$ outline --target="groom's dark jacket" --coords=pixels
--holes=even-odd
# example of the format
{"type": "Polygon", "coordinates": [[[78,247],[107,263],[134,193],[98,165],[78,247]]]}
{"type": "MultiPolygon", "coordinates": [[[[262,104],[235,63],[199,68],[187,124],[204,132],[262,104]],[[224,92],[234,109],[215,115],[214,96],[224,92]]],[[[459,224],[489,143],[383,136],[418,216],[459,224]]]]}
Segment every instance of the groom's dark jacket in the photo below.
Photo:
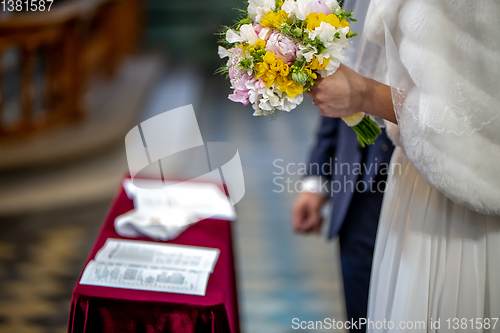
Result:
{"type": "MultiPolygon", "coordinates": [[[[319,175],[324,180],[334,182],[327,186],[332,198],[333,208],[328,236],[331,238],[336,237],[343,224],[348,210],[355,190],[362,192],[381,189],[384,184],[379,184],[380,181],[384,182],[388,171],[383,169],[389,164],[393,149],[392,143],[384,131],[376,141],[374,145],[370,145],[365,148],[360,148],[355,132],[350,128],[339,118],[322,117],[322,122],[317,134],[316,144],[313,149],[310,157],[308,170],[314,175],[319,175]],[[331,163],[330,168],[325,166],[331,163]],[[371,183],[372,187],[368,187],[371,183]]],[[[374,217],[375,224],[378,220],[378,216],[374,217]]],[[[367,201],[366,205],[373,204],[367,201]]]]}
{"type": "MultiPolygon", "coordinates": [[[[311,175],[318,175],[322,177],[321,182],[328,182],[333,204],[328,238],[339,236],[340,254],[347,316],[349,320],[359,321],[361,317],[366,319],[371,268],[378,221],[383,197],[383,192],[386,180],[387,169],[392,153],[393,145],[384,132],[377,139],[374,144],[362,149],[357,140],[355,132],[344,123],[341,119],[324,117],[318,132],[316,144],[311,154],[309,169],[311,175]]],[[[365,332],[365,327],[353,328],[349,332],[365,332]]]]}

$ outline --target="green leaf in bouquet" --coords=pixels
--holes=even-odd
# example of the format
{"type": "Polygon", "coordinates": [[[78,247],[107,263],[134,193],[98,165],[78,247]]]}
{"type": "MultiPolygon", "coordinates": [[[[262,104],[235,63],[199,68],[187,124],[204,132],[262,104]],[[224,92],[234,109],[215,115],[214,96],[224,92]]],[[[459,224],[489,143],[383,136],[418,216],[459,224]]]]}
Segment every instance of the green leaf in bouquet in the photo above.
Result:
{"type": "Polygon", "coordinates": [[[281,26],[281,31],[283,34],[287,34],[287,35],[291,34],[292,26],[287,23],[283,23],[281,26]]]}
{"type": "Polygon", "coordinates": [[[293,81],[300,85],[304,85],[308,79],[308,74],[302,71],[296,71],[291,74],[291,77],[293,81]]]}
{"type": "Polygon", "coordinates": [[[296,27],[293,31],[294,36],[298,38],[300,38],[301,37],[303,33],[301,29],[298,27],[296,27]]]}
{"type": "Polygon", "coordinates": [[[245,58],[240,61],[240,66],[243,68],[249,69],[253,68],[253,63],[252,59],[248,58],[245,58]]]}
{"type": "Polygon", "coordinates": [[[218,74],[223,75],[227,78],[225,79],[229,79],[229,67],[225,65],[224,65],[220,67],[214,72],[214,74],[218,74]]]}
{"type": "Polygon", "coordinates": [[[318,51],[317,54],[318,54],[324,51],[326,48],[319,38],[320,37],[316,37],[315,42],[316,47],[318,51]]]}
{"type": "Polygon", "coordinates": [[[352,33],[352,31],[350,31],[346,34],[346,38],[349,39],[357,36],[359,34],[357,33],[352,33]]]}

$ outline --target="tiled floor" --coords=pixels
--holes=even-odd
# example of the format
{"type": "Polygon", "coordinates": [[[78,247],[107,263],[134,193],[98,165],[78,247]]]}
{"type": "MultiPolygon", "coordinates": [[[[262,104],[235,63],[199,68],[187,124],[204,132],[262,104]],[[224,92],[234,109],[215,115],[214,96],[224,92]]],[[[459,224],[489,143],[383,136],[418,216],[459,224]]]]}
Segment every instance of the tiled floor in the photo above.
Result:
{"type": "Polygon", "coordinates": [[[72,290],[103,218],[108,208],[108,202],[100,203],[12,217],[0,217],[0,333],[61,333],[67,331],[67,322],[72,290]]]}
{"type": "MultiPolygon", "coordinates": [[[[273,182],[284,183],[274,173],[280,170],[272,164],[277,159],[279,165],[304,162],[319,115],[308,100],[290,114],[282,114],[275,120],[251,117],[252,109],[227,101],[228,83],[222,77],[201,77],[196,72],[177,67],[177,71],[171,71],[152,93],[142,118],[148,118],[155,114],[190,103],[194,105],[205,141],[223,141],[232,143],[238,147],[245,175],[246,195],[237,207],[239,217],[234,227],[242,327],[245,333],[264,332],[296,332],[292,327],[293,318],[304,320],[322,320],[327,317],[339,319],[344,317],[342,286],[336,243],[328,243],[319,237],[306,237],[293,234],[290,227],[290,208],[297,193],[275,193],[281,188],[273,182]]],[[[109,201],[15,217],[0,218],[0,331],[8,333],[53,332],[65,332],[71,291],[109,203],[109,201]]],[[[294,175],[289,177],[294,183],[300,176],[294,175]]]]}

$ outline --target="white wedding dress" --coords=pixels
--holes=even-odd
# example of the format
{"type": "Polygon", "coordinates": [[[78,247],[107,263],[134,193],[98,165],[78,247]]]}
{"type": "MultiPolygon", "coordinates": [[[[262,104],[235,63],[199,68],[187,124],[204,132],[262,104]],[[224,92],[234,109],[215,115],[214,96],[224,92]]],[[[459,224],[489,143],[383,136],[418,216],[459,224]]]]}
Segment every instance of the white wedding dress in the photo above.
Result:
{"type": "MultiPolygon", "coordinates": [[[[466,318],[468,329],[456,330],[458,332],[490,332],[485,330],[471,328],[471,318],[474,328],[478,327],[475,318],[500,318],[500,217],[478,213],[453,202],[426,182],[420,175],[407,157],[402,147],[396,147],[392,160],[396,172],[390,179],[380,219],[374,258],[370,292],[369,317],[372,321],[393,321],[395,329],[370,329],[369,332],[455,332],[447,329],[455,327],[458,319],[460,324],[466,318]],[[410,321],[415,327],[417,322],[425,323],[424,329],[400,329],[400,323],[410,321]],[[430,325],[439,319],[441,330],[432,329],[430,325]],[[399,165],[403,171],[399,174],[399,165]]],[[[496,329],[491,332],[500,331],[500,323],[496,323],[496,329]]]]}
{"type": "Polygon", "coordinates": [[[500,94],[500,0],[371,0],[363,37],[384,47],[390,83],[399,126],[389,126],[388,133],[397,146],[391,161],[392,172],[383,204],[375,248],[371,282],[368,315],[372,323],[367,332],[500,332],[500,323],[493,318],[500,318],[500,105],[498,98],[500,94]]]}

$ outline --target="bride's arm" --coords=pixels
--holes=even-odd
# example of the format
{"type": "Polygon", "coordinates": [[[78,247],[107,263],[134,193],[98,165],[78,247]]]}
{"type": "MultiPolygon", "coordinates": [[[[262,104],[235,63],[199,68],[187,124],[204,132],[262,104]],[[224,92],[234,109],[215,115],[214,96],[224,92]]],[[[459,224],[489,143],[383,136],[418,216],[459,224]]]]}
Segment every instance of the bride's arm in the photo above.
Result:
{"type": "Polygon", "coordinates": [[[362,112],[380,117],[397,124],[393,106],[390,87],[377,81],[362,76],[346,66],[341,64],[338,70],[332,75],[323,79],[319,79],[307,94],[312,98],[316,105],[320,110],[322,115],[328,117],[345,117],[350,116],[358,112],[362,112]]]}

